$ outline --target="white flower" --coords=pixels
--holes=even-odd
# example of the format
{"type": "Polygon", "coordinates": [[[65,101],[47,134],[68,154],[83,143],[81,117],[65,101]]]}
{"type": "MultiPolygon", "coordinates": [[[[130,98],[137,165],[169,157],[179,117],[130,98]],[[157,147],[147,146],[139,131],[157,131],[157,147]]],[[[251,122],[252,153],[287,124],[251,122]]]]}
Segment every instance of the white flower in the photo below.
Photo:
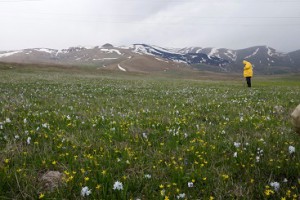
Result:
{"type": "Polygon", "coordinates": [[[259,162],[260,161],[260,157],[258,156],[256,156],[256,162],[259,162]]]}
{"type": "Polygon", "coordinates": [[[149,174],[145,174],[144,177],[148,179],[150,179],[152,176],[149,174]]]}
{"type": "Polygon", "coordinates": [[[0,128],[2,131],[3,127],[2,123],[0,123],[0,124],[0,128]]]}
{"type": "Polygon", "coordinates": [[[242,115],[240,118],[240,122],[242,122],[244,120],[242,115]]]}
{"type": "Polygon", "coordinates": [[[114,183],[113,190],[123,190],[123,184],[121,182],[117,181],[114,183]]]}
{"type": "Polygon", "coordinates": [[[5,120],[6,123],[11,123],[11,122],[10,118],[6,118],[6,122],[5,120]]]}
{"type": "Polygon", "coordinates": [[[182,194],[177,195],[177,199],[182,199],[180,198],[184,199],[186,197],[185,193],[180,193],[182,194]]]}
{"type": "Polygon", "coordinates": [[[147,138],[147,133],[143,133],[142,132],[143,138],[147,139],[148,137],[147,138]]]}
{"type": "Polygon", "coordinates": [[[44,128],[48,128],[49,130],[50,127],[48,123],[43,123],[42,126],[44,128]]]}
{"type": "Polygon", "coordinates": [[[280,187],[280,184],[277,182],[271,182],[270,185],[271,186],[273,187],[275,191],[278,191],[280,187]]]}
{"type": "Polygon", "coordinates": [[[288,182],[287,178],[284,178],[283,182],[286,183],[288,182]]]}
{"type": "Polygon", "coordinates": [[[31,137],[28,137],[27,140],[27,144],[29,145],[31,141],[31,137]]]}
{"type": "Polygon", "coordinates": [[[193,182],[188,182],[188,187],[193,187],[193,182]]]}
{"type": "Polygon", "coordinates": [[[289,148],[288,149],[290,154],[295,153],[295,147],[293,146],[289,146],[289,148]]]}
{"type": "Polygon", "coordinates": [[[27,119],[26,118],[23,120],[24,124],[28,123],[27,122],[27,119]]]}
{"type": "Polygon", "coordinates": [[[239,148],[241,144],[242,143],[236,142],[234,142],[234,146],[237,148],[239,148]]]}
{"type": "Polygon", "coordinates": [[[234,152],[233,157],[237,157],[237,152],[234,152]]]}
{"type": "Polygon", "coordinates": [[[19,135],[15,135],[15,139],[19,139],[19,135]]]}
{"type": "Polygon", "coordinates": [[[257,154],[262,155],[263,155],[263,151],[264,152],[262,149],[258,148],[257,150],[257,154]]]}
{"type": "Polygon", "coordinates": [[[84,196],[89,196],[91,194],[91,190],[88,190],[90,189],[86,186],[82,188],[81,192],[81,196],[86,197],[84,196]]]}

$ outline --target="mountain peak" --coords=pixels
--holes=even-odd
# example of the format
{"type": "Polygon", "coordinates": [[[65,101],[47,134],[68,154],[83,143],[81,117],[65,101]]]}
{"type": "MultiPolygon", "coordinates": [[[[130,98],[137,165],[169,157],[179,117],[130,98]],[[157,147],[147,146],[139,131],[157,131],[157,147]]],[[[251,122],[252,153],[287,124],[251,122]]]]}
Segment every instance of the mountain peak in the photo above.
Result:
{"type": "Polygon", "coordinates": [[[102,45],[102,48],[113,48],[115,47],[111,44],[109,43],[105,43],[107,44],[102,45]]]}

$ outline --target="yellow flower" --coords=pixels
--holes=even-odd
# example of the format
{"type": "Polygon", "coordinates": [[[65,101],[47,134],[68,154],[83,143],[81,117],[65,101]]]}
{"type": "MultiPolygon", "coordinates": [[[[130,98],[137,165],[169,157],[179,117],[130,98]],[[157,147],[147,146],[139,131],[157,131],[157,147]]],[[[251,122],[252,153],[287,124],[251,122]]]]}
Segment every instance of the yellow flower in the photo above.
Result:
{"type": "Polygon", "coordinates": [[[226,180],[229,178],[229,175],[225,174],[223,174],[222,177],[225,181],[226,180]]]}
{"type": "Polygon", "coordinates": [[[162,189],[163,187],[164,189],[164,185],[161,184],[159,187],[162,189]]]}
{"type": "Polygon", "coordinates": [[[167,196],[165,196],[164,200],[169,200],[169,197],[167,196]]]}
{"type": "Polygon", "coordinates": [[[266,196],[270,196],[270,195],[274,194],[274,191],[270,189],[266,189],[264,193],[265,193],[266,196]]]}
{"type": "Polygon", "coordinates": [[[43,197],[46,196],[42,193],[39,195],[39,199],[45,198],[43,197]]]}
{"type": "Polygon", "coordinates": [[[101,187],[101,185],[99,184],[97,184],[96,188],[98,191],[101,187]]]}
{"type": "Polygon", "coordinates": [[[101,173],[103,174],[101,175],[106,175],[107,171],[105,170],[104,169],[101,173]]]}
{"type": "Polygon", "coordinates": [[[85,181],[89,181],[89,177],[85,177],[84,179],[85,181]]]}
{"type": "Polygon", "coordinates": [[[58,163],[54,160],[53,162],[52,160],[52,164],[55,165],[58,163]]]}
{"type": "Polygon", "coordinates": [[[5,159],[4,161],[7,165],[8,164],[10,160],[9,159],[5,159]]]}
{"type": "Polygon", "coordinates": [[[210,196],[209,200],[214,200],[214,197],[212,196],[210,196]]]}

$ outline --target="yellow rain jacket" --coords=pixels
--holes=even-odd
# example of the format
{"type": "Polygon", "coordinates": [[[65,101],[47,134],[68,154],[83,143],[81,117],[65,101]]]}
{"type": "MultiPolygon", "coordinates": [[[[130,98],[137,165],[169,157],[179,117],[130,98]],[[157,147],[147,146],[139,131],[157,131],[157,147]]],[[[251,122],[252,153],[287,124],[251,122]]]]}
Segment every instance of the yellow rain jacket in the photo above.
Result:
{"type": "Polygon", "coordinates": [[[243,62],[244,66],[245,64],[244,69],[244,74],[243,72],[244,77],[252,77],[253,76],[253,72],[252,65],[251,63],[245,60],[243,62]]]}

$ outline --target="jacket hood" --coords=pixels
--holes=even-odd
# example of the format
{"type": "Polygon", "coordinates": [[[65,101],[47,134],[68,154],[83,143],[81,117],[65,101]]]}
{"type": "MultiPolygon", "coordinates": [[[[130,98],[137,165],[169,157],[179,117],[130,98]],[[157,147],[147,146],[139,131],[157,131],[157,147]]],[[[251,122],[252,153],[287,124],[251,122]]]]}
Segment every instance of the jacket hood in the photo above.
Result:
{"type": "Polygon", "coordinates": [[[248,62],[245,60],[243,60],[243,64],[246,64],[248,62]]]}

